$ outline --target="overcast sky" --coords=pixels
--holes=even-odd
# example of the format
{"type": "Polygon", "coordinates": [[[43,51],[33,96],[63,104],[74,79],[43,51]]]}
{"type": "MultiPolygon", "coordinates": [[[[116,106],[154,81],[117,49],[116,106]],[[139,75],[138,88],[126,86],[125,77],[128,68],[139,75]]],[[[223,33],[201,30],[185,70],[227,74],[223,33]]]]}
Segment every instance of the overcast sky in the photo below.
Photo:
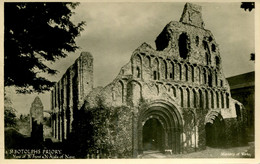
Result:
{"type": "MultiPolygon", "coordinates": [[[[75,59],[79,56],[81,51],[88,51],[94,56],[94,86],[104,86],[110,83],[116,76],[119,72],[120,68],[129,61],[133,51],[137,48],[144,42],[148,43],[155,48],[154,42],[157,36],[170,21],[179,21],[185,3],[168,3],[82,3],[75,9],[75,14],[72,18],[74,22],[85,21],[87,25],[81,35],[76,40],[81,49],[75,53],[71,54],[67,58],[57,61],[52,67],[58,70],[60,73],[54,77],[50,77],[51,80],[58,81],[69,66],[74,63],[75,59]]],[[[228,77],[252,71],[254,70],[254,62],[250,61],[250,53],[255,52],[254,31],[254,10],[250,12],[244,10],[240,8],[240,3],[195,3],[202,6],[202,16],[205,24],[205,28],[211,31],[220,47],[220,52],[222,59],[222,64],[225,76],[228,77]]],[[[18,113],[29,113],[30,106],[37,94],[25,95],[15,95],[13,91],[9,91],[12,95],[13,104],[18,113]]],[[[39,95],[44,104],[45,110],[50,110],[50,93],[39,95]]]]}

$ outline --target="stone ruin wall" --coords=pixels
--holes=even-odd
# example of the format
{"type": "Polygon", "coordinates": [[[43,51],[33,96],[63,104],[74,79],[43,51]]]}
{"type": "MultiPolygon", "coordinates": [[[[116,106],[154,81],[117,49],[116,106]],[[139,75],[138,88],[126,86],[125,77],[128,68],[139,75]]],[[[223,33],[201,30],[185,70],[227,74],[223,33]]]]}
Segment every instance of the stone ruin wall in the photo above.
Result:
{"type": "MultiPolygon", "coordinates": [[[[237,117],[236,113],[235,104],[239,105],[239,111],[243,108],[242,104],[231,98],[230,89],[229,85],[223,73],[219,48],[212,33],[208,30],[204,29],[204,25],[201,14],[201,7],[187,3],[185,6],[180,22],[173,21],[168,24],[159,35],[156,40],[156,50],[149,45],[144,43],[134,51],[129,62],[123,66],[115,80],[103,88],[96,88],[91,91],[93,87],[93,68],[81,72],[77,71],[79,67],[79,60],[72,66],[68,70],[61,80],[56,86],[52,94],[53,109],[57,112],[55,119],[61,125],[56,125],[54,120],[54,132],[62,126],[62,122],[66,122],[65,111],[72,116],[74,105],[77,110],[82,106],[84,96],[87,103],[83,108],[84,111],[97,106],[96,97],[102,97],[103,103],[108,107],[113,107],[128,106],[129,113],[133,118],[129,125],[128,129],[133,129],[128,135],[133,137],[132,144],[133,151],[137,151],[137,142],[135,137],[137,134],[137,121],[142,104],[139,103],[141,99],[145,100],[147,103],[158,100],[166,101],[174,105],[178,110],[182,117],[183,129],[181,135],[181,153],[190,152],[202,149],[206,147],[205,124],[211,122],[215,118],[224,119],[226,123],[225,132],[228,134],[233,125],[235,126],[237,117]],[[90,78],[89,87],[82,92],[85,82],[84,78],[78,78],[81,74],[90,78]],[[61,92],[66,90],[70,93],[62,96],[61,92]],[[71,97],[76,97],[75,100],[71,97]]],[[[59,139],[65,138],[66,132],[61,130],[61,135],[55,133],[55,137],[59,139]]],[[[232,140],[234,136],[230,135],[225,135],[226,140],[232,140]]],[[[67,128],[71,128],[72,117],[67,118],[71,118],[67,128]]],[[[94,58],[87,58],[92,63],[94,58]]],[[[82,68],[85,68],[83,63],[82,68]]]]}
{"type": "MultiPolygon", "coordinates": [[[[155,50],[149,45],[144,43],[132,53],[130,62],[121,68],[120,73],[114,81],[102,89],[98,91],[107,106],[129,106],[129,114],[136,113],[137,118],[140,105],[140,97],[149,102],[151,102],[159,99],[167,101],[175,105],[178,109],[183,118],[183,125],[182,142],[183,152],[191,152],[200,149],[204,149],[206,144],[205,137],[205,124],[212,121],[214,117],[220,117],[220,119],[225,119],[227,123],[226,128],[229,128],[236,117],[235,103],[238,103],[231,98],[230,89],[229,85],[223,73],[219,48],[212,34],[209,30],[204,29],[204,25],[200,12],[195,12],[194,17],[196,23],[188,22],[187,13],[193,10],[193,6],[186,5],[180,22],[173,21],[168,24],[159,35],[155,41],[157,50],[155,50]],[[180,50],[181,45],[184,50],[180,50]]],[[[90,102],[92,95],[89,95],[86,100],[90,102]]],[[[195,6],[197,11],[202,9],[199,7],[195,6]]],[[[227,140],[232,140],[232,135],[227,140]]],[[[87,110],[87,105],[84,110],[87,110]]],[[[133,128],[135,123],[132,123],[133,128]]],[[[240,103],[241,111],[242,107],[240,103]]]]}
{"type": "Polygon", "coordinates": [[[51,108],[53,113],[52,118],[52,129],[53,137],[58,140],[62,141],[67,139],[69,133],[73,131],[72,123],[74,119],[75,112],[80,109],[84,102],[85,97],[93,88],[93,58],[91,54],[87,52],[82,52],[79,58],[75,62],[74,64],[70,66],[60,80],[56,84],[54,88],[51,93],[51,108]]]}

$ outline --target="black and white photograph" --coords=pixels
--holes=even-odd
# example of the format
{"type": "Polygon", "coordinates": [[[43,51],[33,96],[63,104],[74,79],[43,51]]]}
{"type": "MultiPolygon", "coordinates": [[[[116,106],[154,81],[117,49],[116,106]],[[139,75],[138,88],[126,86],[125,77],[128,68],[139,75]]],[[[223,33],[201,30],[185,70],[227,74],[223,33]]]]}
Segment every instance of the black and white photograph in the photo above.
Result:
{"type": "Polygon", "coordinates": [[[257,138],[255,106],[255,87],[257,63],[255,59],[256,49],[256,34],[259,30],[256,19],[257,1],[202,2],[196,1],[167,2],[147,1],[78,1],[36,1],[5,1],[1,3],[3,11],[1,34],[3,45],[1,60],[2,80],[1,84],[2,114],[1,118],[2,124],[1,136],[3,143],[1,156],[4,162],[28,159],[35,160],[58,159],[62,161],[76,159],[138,159],[140,163],[145,159],[209,159],[255,160],[257,163],[257,138]]]}

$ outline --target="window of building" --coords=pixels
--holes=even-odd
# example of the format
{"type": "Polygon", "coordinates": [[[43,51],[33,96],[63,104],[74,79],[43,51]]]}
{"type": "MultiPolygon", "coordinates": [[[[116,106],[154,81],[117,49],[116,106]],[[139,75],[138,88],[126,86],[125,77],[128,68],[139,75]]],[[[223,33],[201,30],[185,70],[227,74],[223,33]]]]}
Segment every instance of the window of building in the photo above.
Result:
{"type": "Polygon", "coordinates": [[[157,80],[157,71],[154,71],[153,74],[153,79],[156,80],[157,80]]]}
{"type": "Polygon", "coordinates": [[[186,89],[187,95],[187,107],[190,107],[190,92],[188,88],[186,89]]]}
{"type": "Polygon", "coordinates": [[[185,106],[184,105],[183,100],[184,99],[183,92],[182,88],[180,88],[180,92],[181,102],[181,107],[185,106]]]}
{"type": "Polygon", "coordinates": [[[229,95],[230,94],[226,93],[226,107],[229,108],[229,95]]]}
{"type": "Polygon", "coordinates": [[[141,72],[139,67],[136,68],[137,72],[137,78],[140,78],[141,76],[141,72]]]}
{"type": "Polygon", "coordinates": [[[196,45],[197,46],[199,46],[199,38],[200,37],[196,36],[196,41],[195,39],[196,45]]]}
{"type": "Polygon", "coordinates": [[[212,90],[211,93],[211,108],[214,108],[214,94],[212,90]]]}
{"type": "Polygon", "coordinates": [[[181,58],[186,59],[188,57],[189,47],[189,43],[187,34],[183,33],[182,33],[179,38],[178,43],[179,49],[179,53],[181,58]]]}
{"type": "Polygon", "coordinates": [[[214,52],[216,52],[216,48],[215,44],[212,44],[211,46],[211,50],[214,52]]]}
{"type": "Polygon", "coordinates": [[[197,97],[196,92],[197,91],[193,90],[193,105],[195,109],[197,106],[197,97]]]}

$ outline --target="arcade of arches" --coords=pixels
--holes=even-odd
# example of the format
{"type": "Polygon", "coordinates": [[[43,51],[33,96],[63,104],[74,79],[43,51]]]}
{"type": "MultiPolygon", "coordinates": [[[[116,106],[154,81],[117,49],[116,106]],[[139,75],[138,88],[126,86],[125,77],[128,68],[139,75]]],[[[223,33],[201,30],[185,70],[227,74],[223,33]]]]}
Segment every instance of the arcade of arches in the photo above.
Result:
{"type": "Polygon", "coordinates": [[[221,146],[225,137],[225,145],[238,145],[241,137],[244,132],[244,107],[231,97],[229,85],[225,78],[222,67],[222,61],[220,55],[219,46],[210,31],[205,29],[201,14],[201,7],[193,4],[187,3],[184,8],[180,22],[172,21],[168,23],[156,39],[156,50],[146,43],[144,43],[134,51],[129,62],[122,67],[118,75],[111,83],[104,87],[93,88],[93,57],[86,54],[81,56],[68,70],[61,80],[57,84],[52,92],[52,109],[54,114],[54,118],[52,124],[54,137],[62,141],[66,140],[68,135],[74,131],[73,122],[78,119],[76,114],[78,110],[88,111],[94,108],[99,109],[97,100],[102,100],[104,109],[109,110],[115,108],[121,109],[120,115],[117,119],[113,120],[115,125],[121,130],[111,133],[115,136],[109,136],[114,144],[117,153],[123,153],[132,154],[134,158],[146,151],[155,150],[163,152],[167,150],[172,151],[172,153],[187,153],[201,150],[206,148],[206,146],[221,146]],[[190,18],[191,12],[195,14],[190,18]]]}

